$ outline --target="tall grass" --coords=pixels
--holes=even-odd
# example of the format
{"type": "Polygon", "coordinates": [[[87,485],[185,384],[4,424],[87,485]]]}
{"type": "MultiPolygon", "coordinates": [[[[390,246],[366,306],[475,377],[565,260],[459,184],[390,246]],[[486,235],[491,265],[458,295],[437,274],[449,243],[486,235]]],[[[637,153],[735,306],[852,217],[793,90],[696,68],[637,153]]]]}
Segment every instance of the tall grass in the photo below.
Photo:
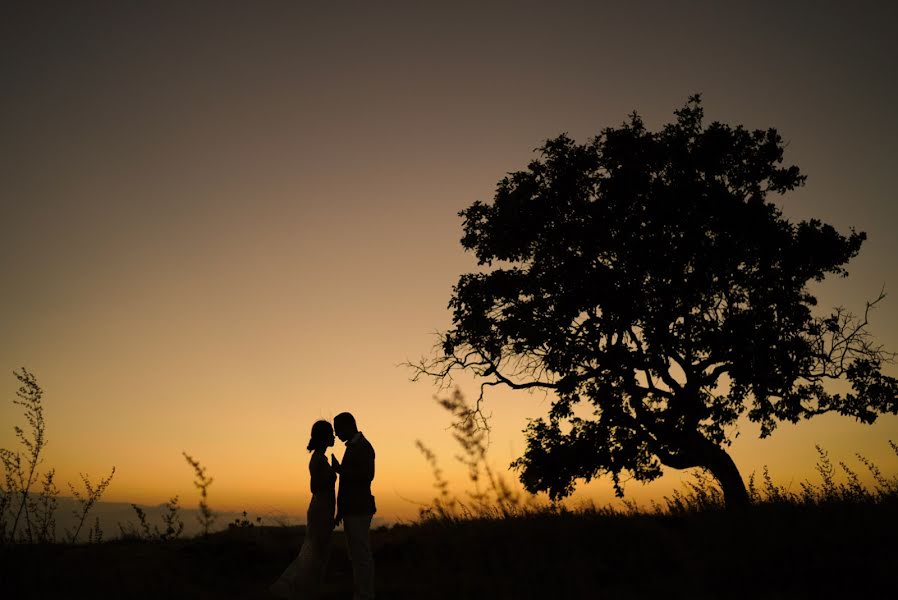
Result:
{"type": "MultiPolygon", "coordinates": [[[[430,465],[438,495],[419,510],[419,522],[453,522],[469,520],[585,513],[607,516],[681,516],[725,509],[724,495],[713,476],[708,471],[698,470],[677,490],[646,507],[625,499],[620,507],[609,505],[599,508],[592,503],[573,510],[562,503],[543,500],[522,490],[515,490],[490,467],[487,455],[486,431],[475,417],[477,411],[466,403],[462,394],[456,389],[446,398],[434,399],[453,416],[453,436],[463,452],[457,457],[468,469],[468,478],[474,487],[460,496],[452,492],[440,469],[436,455],[419,439],[415,444],[430,465]]],[[[887,478],[876,464],[857,452],[854,457],[873,479],[873,487],[865,486],[857,470],[841,460],[836,468],[823,446],[815,445],[818,457],[815,467],[820,481],[801,481],[797,490],[775,484],[766,465],[759,480],[753,472],[747,483],[751,506],[784,506],[803,507],[842,504],[860,505],[898,502],[898,475],[887,478]]],[[[898,444],[889,439],[891,450],[898,456],[898,444]]]]}
{"type": "Polygon", "coordinates": [[[524,491],[516,490],[501,473],[495,472],[488,459],[489,438],[487,430],[478,418],[478,412],[467,404],[460,390],[456,389],[447,397],[434,399],[453,417],[452,434],[462,453],[455,457],[466,467],[468,478],[472,487],[459,496],[452,494],[439,466],[436,455],[420,440],[416,440],[416,446],[430,465],[438,494],[430,503],[420,509],[419,514],[420,519],[442,519],[447,520],[491,516],[507,517],[537,507],[537,497],[524,491]]]}

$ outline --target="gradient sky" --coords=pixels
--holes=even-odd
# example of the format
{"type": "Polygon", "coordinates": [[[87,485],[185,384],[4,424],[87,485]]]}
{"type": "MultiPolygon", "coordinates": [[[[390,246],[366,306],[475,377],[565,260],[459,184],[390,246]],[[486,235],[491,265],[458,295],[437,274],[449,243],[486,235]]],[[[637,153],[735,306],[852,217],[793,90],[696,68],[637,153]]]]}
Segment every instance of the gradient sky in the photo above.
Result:
{"type": "MultiPolygon", "coordinates": [[[[413,444],[418,438],[434,449],[459,492],[465,483],[444,413],[433,401],[429,382],[411,383],[402,362],[429,353],[435,330],[448,327],[451,285],[476,262],[461,250],[458,211],[491,195],[504,173],[523,168],[540,142],[565,131],[581,142],[637,110],[652,129],[666,123],[691,93],[702,92],[707,118],[754,128],[777,127],[788,143],[786,158],[809,176],[806,187],[781,199],[784,212],[793,219],[819,217],[846,233],[853,226],[869,236],[848,277],[816,287],[822,308],[842,305],[857,312],[884,287],[890,294],[873,315],[872,330],[886,347],[898,350],[898,218],[894,175],[898,157],[896,8],[882,2],[755,2],[728,9],[718,2],[379,2],[336,3],[239,2],[129,3],[124,2],[4,3],[0,11],[0,282],[0,447],[13,446],[15,369],[26,365],[44,386],[49,445],[44,465],[58,468],[61,487],[85,471],[95,478],[118,467],[106,499],[158,503],[177,493],[190,505],[196,497],[182,449],[197,457],[216,479],[209,492],[212,507],[303,513],[308,499],[306,443],[311,422],[349,409],[379,452],[375,493],[383,518],[410,518],[433,494],[429,469],[413,444]]],[[[840,417],[822,417],[757,440],[757,426],[744,422],[731,451],[745,476],[766,464],[784,485],[814,477],[815,442],[849,463],[857,450],[895,474],[898,462],[885,441],[898,438],[898,418],[888,417],[868,427],[840,417]]],[[[538,394],[495,392],[488,403],[493,414],[492,461],[503,468],[522,451],[525,419],[544,415],[550,402],[538,394]]],[[[670,476],[650,488],[631,482],[626,491],[641,502],[668,492],[679,479],[670,476]]],[[[574,500],[610,501],[610,486],[603,482],[581,487],[574,500]]],[[[476,387],[460,380],[469,397],[476,387]]]]}

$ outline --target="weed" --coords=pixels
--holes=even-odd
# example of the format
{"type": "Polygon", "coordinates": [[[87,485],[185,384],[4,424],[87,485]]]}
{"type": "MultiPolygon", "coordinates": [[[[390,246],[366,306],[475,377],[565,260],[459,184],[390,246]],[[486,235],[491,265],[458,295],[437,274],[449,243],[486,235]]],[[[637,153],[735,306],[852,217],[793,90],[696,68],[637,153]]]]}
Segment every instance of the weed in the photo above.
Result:
{"type": "Polygon", "coordinates": [[[252,528],[257,525],[261,527],[262,523],[262,517],[257,515],[255,522],[249,521],[247,511],[244,510],[241,517],[236,518],[233,522],[228,525],[229,529],[237,529],[252,528]]]}
{"type": "Polygon", "coordinates": [[[213,479],[207,476],[205,467],[202,467],[200,463],[185,452],[181,452],[187,461],[194,469],[196,478],[194,484],[200,491],[199,509],[200,513],[197,518],[203,529],[203,535],[207,536],[209,531],[217,517],[215,513],[212,511],[207,502],[208,488],[212,483],[213,479]]]}
{"type": "Polygon", "coordinates": [[[474,488],[465,493],[470,499],[470,505],[451,495],[433,452],[418,439],[416,446],[430,465],[439,495],[418,513],[421,518],[447,519],[496,516],[505,517],[518,514],[528,506],[535,504],[535,496],[514,490],[501,474],[495,473],[487,458],[488,444],[488,430],[483,426],[478,409],[467,404],[461,391],[457,388],[447,397],[434,399],[453,416],[453,436],[463,452],[455,458],[467,467],[468,477],[474,488]]]}
{"type": "Polygon", "coordinates": [[[165,541],[178,538],[184,530],[184,524],[181,520],[178,512],[180,508],[177,495],[169,499],[165,506],[167,511],[161,516],[166,529],[161,531],[157,530],[158,539],[165,541]]]}
{"type": "Polygon", "coordinates": [[[130,504],[138,519],[139,530],[129,523],[129,527],[127,531],[119,524],[122,539],[142,539],[152,541],[166,541],[177,539],[183,531],[184,525],[179,516],[180,507],[178,503],[178,496],[174,496],[164,505],[166,510],[161,516],[165,528],[161,529],[156,525],[150,526],[146,513],[142,508],[135,504],[130,504]]]}
{"type": "MultiPolygon", "coordinates": [[[[73,497],[78,503],[78,508],[72,511],[74,515],[78,520],[78,524],[74,532],[69,534],[68,538],[71,543],[76,543],[88,513],[91,509],[102,496],[112,479],[115,473],[114,465],[110,474],[107,478],[101,478],[99,483],[95,487],[91,482],[88,475],[78,474],[81,478],[86,494],[82,495],[72,484],[68,484],[73,497]]],[[[90,535],[98,535],[102,538],[102,533],[99,529],[99,522],[97,521],[95,533],[93,528],[88,531],[90,535]]]]}
{"type": "Polygon", "coordinates": [[[94,525],[88,530],[88,539],[89,543],[93,543],[97,544],[102,543],[103,539],[103,532],[100,525],[99,517],[96,517],[94,525]]]}
{"type": "Polygon", "coordinates": [[[55,469],[50,469],[45,474],[42,480],[41,490],[39,494],[30,498],[28,509],[34,520],[34,534],[33,541],[40,543],[51,542],[55,541],[56,533],[55,511],[58,507],[58,497],[59,491],[56,487],[54,480],[55,476],[55,469]]]}
{"type": "Polygon", "coordinates": [[[878,467],[863,455],[856,453],[856,457],[867,469],[871,474],[876,484],[875,491],[876,495],[880,496],[887,495],[898,495],[898,476],[891,478],[886,478],[878,467]]]}
{"type": "Polygon", "coordinates": [[[432,502],[432,503],[421,510],[421,517],[433,517],[443,519],[449,518],[455,514],[458,510],[458,501],[450,495],[448,482],[443,477],[442,471],[438,465],[436,455],[418,439],[416,446],[423,455],[430,465],[434,479],[434,486],[438,491],[438,495],[432,502]]]}
{"type": "Polygon", "coordinates": [[[3,464],[4,472],[4,487],[0,503],[0,541],[16,542],[19,525],[24,523],[24,532],[21,537],[29,542],[35,539],[29,495],[31,487],[38,479],[37,468],[41,461],[41,453],[46,444],[42,401],[43,391],[38,384],[34,375],[23,367],[20,372],[13,372],[21,385],[16,394],[18,398],[12,402],[22,407],[30,428],[28,434],[20,426],[14,426],[15,435],[25,450],[25,453],[0,448],[0,460],[3,464]],[[7,510],[11,515],[11,523],[7,525],[7,510]]]}
{"type": "MultiPolygon", "coordinates": [[[[16,436],[25,452],[0,449],[0,460],[3,464],[4,473],[3,484],[0,488],[0,543],[29,542],[53,542],[56,538],[55,512],[58,507],[58,490],[55,483],[55,469],[48,469],[41,479],[37,468],[42,461],[41,454],[46,445],[46,428],[42,403],[43,391],[37,382],[35,375],[23,367],[20,372],[13,372],[21,385],[17,392],[17,399],[12,402],[22,407],[31,431],[27,433],[20,427],[14,426],[16,436]],[[32,486],[40,481],[41,489],[36,494],[31,491],[32,486]]],[[[94,487],[86,475],[80,475],[87,494],[83,495],[70,484],[68,485],[80,508],[73,512],[79,521],[74,533],[66,532],[66,540],[76,542],[89,511],[105,491],[115,472],[114,466],[111,474],[94,487]]],[[[103,540],[98,520],[89,530],[89,539],[96,541],[103,540]]]]}
{"type": "Polygon", "coordinates": [[[132,503],[130,507],[135,511],[142,534],[135,531],[136,537],[146,539],[153,539],[153,533],[148,522],[146,514],[140,507],[132,503]]]}
{"type": "Polygon", "coordinates": [[[819,445],[815,445],[816,450],[819,458],[815,469],[820,474],[822,482],[821,485],[821,499],[829,501],[837,499],[837,490],[834,481],[834,474],[835,470],[830,460],[827,452],[819,445]]]}

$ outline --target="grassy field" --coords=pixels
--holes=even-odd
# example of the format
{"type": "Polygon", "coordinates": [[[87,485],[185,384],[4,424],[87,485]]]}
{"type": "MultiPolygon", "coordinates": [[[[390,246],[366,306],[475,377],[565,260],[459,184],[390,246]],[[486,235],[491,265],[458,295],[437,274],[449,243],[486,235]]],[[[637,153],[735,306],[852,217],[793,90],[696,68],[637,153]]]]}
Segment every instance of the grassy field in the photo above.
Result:
{"type": "MultiPolygon", "coordinates": [[[[427,521],[372,531],[380,599],[557,598],[894,598],[898,587],[898,502],[882,502],[873,504],[841,503],[811,506],[767,503],[736,514],[713,510],[682,515],[610,514],[600,511],[534,513],[517,517],[427,521]]],[[[304,532],[301,527],[237,528],[198,538],[162,542],[115,540],[98,544],[16,545],[3,550],[0,589],[4,598],[50,598],[66,596],[91,598],[268,599],[267,587],[298,552],[304,532]]],[[[351,570],[342,533],[338,531],[326,574],[325,599],[351,598],[351,570]]]]}
{"type": "MultiPolygon", "coordinates": [[[[437,496],[415,523],[378,528],[372,532],[378,594],[381,599],[554,599],[558,598],[651,599],[759,599],[898,598],[898,476],[886,476],[862,455],[855,455],[874,481],[871,489],[845,461],[837,469],[824,449],[818,446],[818,483],[802,482],[794,490],[774,484],[766,468],[758,480],[752,473],[748,480],[749,507],[726,511],[722,493],[709,474],[696,473],[693,481],[649,509],[594,509],[574,511],[548,505],[509,489],[489,468],[483,432],[471,427],[457,435],[473,485],[487,479],[486,491],[457,496],[450,493],[432,452],[418,444],[433,469],[437,496]]],[[[15,453],[5,453],[6,488],[0,488],[0,600],[64,598],[225,600],[269,598],[268,587],[300,551],[304,527],[256,526],[244,516],[226,530],[183,539],[177,497],[150,519],[140,507],[132,507],[141,524],[121,527],[119,539],[101,538],[98,516],[92,529],[87,518],[115,471],[98,483],[83,479],[84,491],[71,506],[84,536],[45,534],[67,526],[52,516],[64,504],[48,470],[36,490],[29,490],[44,441],[40,389],[29,372],[22,370],[26,414],[34,430],[24,462],[15,453]],[[24,507],[29,525],[16,529],[24,507]]],[[[342,532],[337,531],[327,570],[322,598],[334,600],[351,598],[351,569],[342,532]]],[[[200,464],[185,454],[202,492],[211,483],[200,464]]],[[[460,393],[447,407],[462,409],[460,393]]],[[[212,514],[202,493],[200,508],[212,514]]],[[[898,456],[898,444],[888,442],[898,456]]]]}

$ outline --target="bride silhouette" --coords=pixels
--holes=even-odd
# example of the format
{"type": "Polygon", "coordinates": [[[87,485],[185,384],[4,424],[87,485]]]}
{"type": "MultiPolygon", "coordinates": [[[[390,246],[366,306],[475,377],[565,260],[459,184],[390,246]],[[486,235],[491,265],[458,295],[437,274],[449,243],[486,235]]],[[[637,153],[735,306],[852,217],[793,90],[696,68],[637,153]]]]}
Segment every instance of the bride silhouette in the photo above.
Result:
{"type": "Polygon", "coordinates": [[[313,424],[309,443],[307,448],[312,454],[309,464],[312,498],[308,508],[306,534],[299,554],[272,586],[270,590],[276,597],[292,599],[316,597],[322,580],[327,562],[334,525],[335,506],[336,502],[335,491],[336,472],[325,456],[326,448],[334,446],[335,436],[331,424],[325,420],[319,420],[313,424]]]}

